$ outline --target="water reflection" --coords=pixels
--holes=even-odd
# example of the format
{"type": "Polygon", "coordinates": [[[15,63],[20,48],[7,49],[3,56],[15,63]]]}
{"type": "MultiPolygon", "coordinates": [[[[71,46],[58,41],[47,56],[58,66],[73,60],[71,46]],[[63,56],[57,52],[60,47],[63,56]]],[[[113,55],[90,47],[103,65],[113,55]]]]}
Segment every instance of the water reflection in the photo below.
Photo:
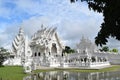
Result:
{"type": "Polygon", "coordinates": [[[108,72],[98,72],[90,73],[76,72],[61,71],[53,71],[49,72],[43,72],[29,76],[26,77],[22,80],[120,80],[120,71],[108,72]]]}

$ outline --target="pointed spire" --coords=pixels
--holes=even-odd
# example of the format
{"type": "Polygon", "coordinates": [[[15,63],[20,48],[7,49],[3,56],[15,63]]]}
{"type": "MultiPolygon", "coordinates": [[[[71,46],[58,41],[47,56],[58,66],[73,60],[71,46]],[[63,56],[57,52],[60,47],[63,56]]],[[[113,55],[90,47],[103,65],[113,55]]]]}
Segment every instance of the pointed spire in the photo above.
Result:
{"type": "Polygon", "coordinates": [[[22,45],[24,45],[24,40],[25,40],[24,36],[24,32],[21,26],[19,29],[19,33],[18,34],[15,38],[12,44],[13,46],[12,45],[13,49],[13,53],[16,53],[16,56],[20,54],[18,50],[21,49],[22,45]]]}
{"type": "Polygon", "coordinates": [[[19,29],[19,35],[23,35],[24,33],[23,28],[21,26],[19,29]]]}
{"type": "Polygon", "coordinates": [[[82,42],[86,42],[86,39],[83,34],[81,40],[82,42]]]}
{"type": "Polygon", "coordinates": [[[43,23],[41,26],[41,29],[43,29],[44,25],[43,27],[43,23]]]}

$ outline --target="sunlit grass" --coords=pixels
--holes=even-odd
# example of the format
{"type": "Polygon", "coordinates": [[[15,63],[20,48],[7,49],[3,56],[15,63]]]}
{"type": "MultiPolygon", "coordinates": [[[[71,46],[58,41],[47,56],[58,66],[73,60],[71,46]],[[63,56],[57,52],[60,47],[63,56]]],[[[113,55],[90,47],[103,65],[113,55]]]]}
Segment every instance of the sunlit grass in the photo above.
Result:
{"type": "Polygon", "coordinates": [[[6,66],[4,67],[0,67],[0,80],[23,80],[23,77],[27,75],[27,73],[26,75],[23,71],[23,68],[19,66],[6,66]]]}

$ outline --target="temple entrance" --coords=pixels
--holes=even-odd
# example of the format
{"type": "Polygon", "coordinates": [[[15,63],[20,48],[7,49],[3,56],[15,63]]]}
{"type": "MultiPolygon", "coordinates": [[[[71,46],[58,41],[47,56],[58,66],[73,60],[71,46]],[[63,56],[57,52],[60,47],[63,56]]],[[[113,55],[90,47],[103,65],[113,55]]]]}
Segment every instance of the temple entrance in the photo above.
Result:
{"type": "Polygon", "coordinates": [[[57,53],[57,51],[56,44],[54,43],[52,44],[51,53],[57,53]]]}

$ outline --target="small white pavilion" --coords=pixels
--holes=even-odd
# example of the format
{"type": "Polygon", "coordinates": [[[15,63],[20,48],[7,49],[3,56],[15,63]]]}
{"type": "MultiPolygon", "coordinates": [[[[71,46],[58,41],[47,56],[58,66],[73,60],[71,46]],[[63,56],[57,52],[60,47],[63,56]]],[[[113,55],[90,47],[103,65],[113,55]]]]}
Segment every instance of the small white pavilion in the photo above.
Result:
{"type": "Polygon", "coordinates": [[[110,64],[108,60],[108,57],[99,53],[97,48],[95,44],[92,43],[89,39],[82,37],[83,38],[79,41],[81,42],[77,44],[76,49],[77,53],[70,54],[66,56],[65,55],[63,66],[66,67],[77,67],[80,68],[78,67],[83,68],[93,68],[109,66],[110,64]]]}

